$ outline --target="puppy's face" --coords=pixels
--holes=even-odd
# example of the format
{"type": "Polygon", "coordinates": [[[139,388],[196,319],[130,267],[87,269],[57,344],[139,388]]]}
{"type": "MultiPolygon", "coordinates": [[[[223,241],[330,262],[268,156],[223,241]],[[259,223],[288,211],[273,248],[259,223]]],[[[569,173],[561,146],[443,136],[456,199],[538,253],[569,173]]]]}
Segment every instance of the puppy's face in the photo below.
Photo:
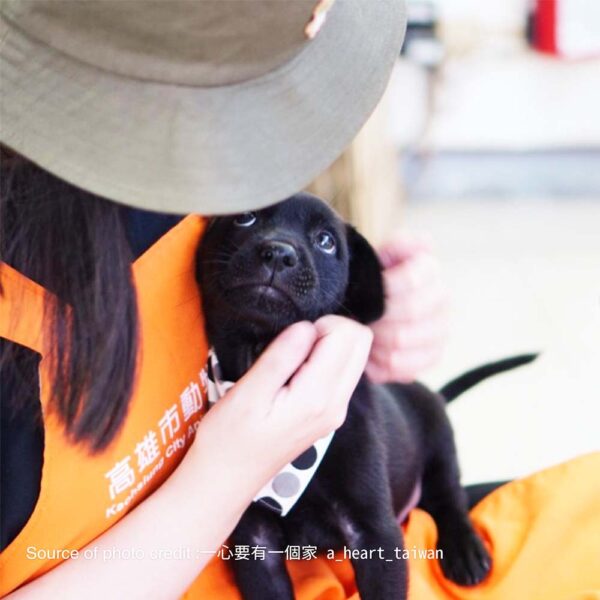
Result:
{"type": "Polygon", "coordinates": [[[274,206],[258,211],[217,218],[211,223],[201,246],[199,265],[199,276],[209,332],[217,326],[273,336],[291,323],[302,320],[314,320],[328,313],[346,314],[365,322],[378,318],[383,310],[383,294],[380,267],[375,254],[364,238],[346,224],[322,201],[308,194],[299,194],[274,206]]]}

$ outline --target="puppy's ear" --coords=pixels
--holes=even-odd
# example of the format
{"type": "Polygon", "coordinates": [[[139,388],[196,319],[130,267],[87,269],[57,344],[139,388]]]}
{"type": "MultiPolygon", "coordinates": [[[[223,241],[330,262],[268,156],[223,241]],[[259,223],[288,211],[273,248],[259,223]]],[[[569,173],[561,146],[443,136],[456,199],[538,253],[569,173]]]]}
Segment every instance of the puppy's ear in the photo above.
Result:
{"type": "Polygon", "coordinates": [[[382,272],[382,267],[374,250],[367,240],[352,227],[347,225],[347,239],[349,251],[349,276],[344,305],[350,316],[363,323],[370,323],[380,318],[384,313],[385,301],[382,272]]]}

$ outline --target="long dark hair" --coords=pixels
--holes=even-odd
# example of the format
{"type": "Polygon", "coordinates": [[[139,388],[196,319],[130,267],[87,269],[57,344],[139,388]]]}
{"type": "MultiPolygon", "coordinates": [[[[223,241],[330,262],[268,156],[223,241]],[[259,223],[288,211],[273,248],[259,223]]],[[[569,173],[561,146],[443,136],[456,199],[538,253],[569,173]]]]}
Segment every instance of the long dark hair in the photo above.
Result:
{"type": "MultiPolygon", "coordinates": [[[[65,182],[18,155],[0,147],[0,259],[41,285],[58,300],[45,303],[45,321],[50,338],[51,407],[64,423],[66,434],[75,442],[82,442],[93,452],[103,449],[113,440],[126,414],[134,382],[137,351],[137,308],[131,270],[132,255],[125,233],[123,220],[124,208],[65,182]]],[[[16,358],[10,354],[14,345],[6,344],[0,365],[16,358]]]]}

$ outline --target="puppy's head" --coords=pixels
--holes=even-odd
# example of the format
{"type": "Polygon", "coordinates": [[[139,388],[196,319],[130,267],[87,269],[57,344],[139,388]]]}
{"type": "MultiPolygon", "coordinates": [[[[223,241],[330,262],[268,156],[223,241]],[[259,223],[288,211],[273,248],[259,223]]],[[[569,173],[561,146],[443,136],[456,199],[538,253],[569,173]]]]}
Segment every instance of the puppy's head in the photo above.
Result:
{"type": "Polygon", "coordinates": [[[302,320],[314,320],[328,313],[344,314],[365,323],[375,320],[383,313],[384,297],[380,263],[372,247],[355,229],[345,223],[322,200],[303,192],[267,209],[214,219],[206,232],[200,250],[198,268],[209,338],[214,336],[218,330],[235,331],[241,336],[272,337],[291,323],[302,320]]]}

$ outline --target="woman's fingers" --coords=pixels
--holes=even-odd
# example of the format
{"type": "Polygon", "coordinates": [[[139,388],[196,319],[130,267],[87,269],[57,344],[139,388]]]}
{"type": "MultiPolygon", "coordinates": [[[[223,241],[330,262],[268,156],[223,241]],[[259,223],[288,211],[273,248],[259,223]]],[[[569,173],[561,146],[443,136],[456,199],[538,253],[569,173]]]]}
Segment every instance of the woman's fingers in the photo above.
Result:
{"type": "Polygon", "coordinates": [[[422,290],[427,288],[440,281],[441,277],[440,272],[440,265],[438,260],[430,254],[424,253],[385,269],[383,274],[385,287],[388,298],[394,300],[399,299],[406,295],[415,294],[422,290]]]}
{"type": "Polygon", "coordinates": [[[422,253],[430,253],[432,248],[432,243],[428,235],[410,233],[403,231],[397,231],[389,241],[379,248],[378,252],[380,260],[385,269],[390,268],[415,256],[422,253]]]}
{"type": "Polygon", "coordinates": [[[243,376],[235,387],[240,390],[255,402],[259,398],[270,402],[308,357],[317,339],[317,329],[314,324],[305,321],[294,324],[284,330],[264,351],[250,370],[243,376]]]}
{"type": "Polygon", "coordinates": [[[365,372],[374,383],[384,383],[392,380],[401,383],[412,383],[422,371],[436,363],[440,358],[442,351],[442,344],[438,347],[430,347],[408,351],[394,352],[384,355],[371,356],[365,372]]]}
{"type": "Polygon", "coordinates": [[[373,381],[379,383],[394,381],[408,382],[413,380],[424,369],[432,365],[440,356],[447,333],[448,293],[441,276],[440,265],[430,251],[429,245],[420,238],[407,238],[401,235],[384,246],[379,254],[385,269],[383,273],[386,296],[386,308],[383,317],[371,326],[375,337],[366,372],[373,381]]]}
{"type": "Polygon", "coordinates": [[[442,345],[446,338],[448,330],[448,316],[446,310],[441,309],[416,321],[395,321],[391,319],[386,319],[373,325],[375,337],[371,352],[372,357],[395,351],[408,351],[442,345]]]}
{"type": "Polygon", "coordinates": [[[348,319],[335,316],[326,316],[316,322],[317,331],[323,334],[324,343],[322,349],[330,353],[333,361],[332,368],[324,372],[330,383],[334,399],[346,405],[364,371],[373,340],[373,334],[370,328],[348,319]],[[337,332],[338,338],[334,340],[337,332]]]}
{"type": "Polygon", "coordinates": [[[314,430],[321,434],[340,425],[349,400],[364,369],[369,355],[373,334],[369,328],[347,318],[330,315],[320,319],[315,323],[302,322],[289,327],[272,342],[249,371],[231,390],[232,394],[239,399],[238,409],[258,415],[269,414],[269,420],[275,427],[278,420],[283,428],[294,422],[297,427],[304,427],[305,431],[298,430],[299,435],[315,438],[314,430]],[[259,406],[268,410],[257,410],[259,406]]]}
{"type": "Polygon", "coordinates": [[[292,379],[281,406],[285,410],[291,410],[292,418],[307,416],[314,418],[322,417],[322,423],[318,422],[314,424],[318,429],[328,431],[340,425],[346,412],[348,402],[364,369],[369,353],[372,340],[372,333],[368,328],[346,318],[335,316],[326,316],[314,323],[318,333],[318,339],[309,358],[292,379]]]}
{"type": "Polygon", "coordinates": [[[356,322],[344,317],[329,315],[318,320],[314,323],[317,334],[317,340],[313,351],[295,380],[299,383],[310,375],[312,377],[324,378],[332,383],[336,381],[332,374],[340,375],[340,370],[346,368],[350,362],[350,370],[356,370],[356,361],[360,362],[360,358],[365,351],[368,353],[372,340],[372,333],[368,328],[356,322]],[[309,375],[303,374],[303,370],[309,370],[309,375]]]}

